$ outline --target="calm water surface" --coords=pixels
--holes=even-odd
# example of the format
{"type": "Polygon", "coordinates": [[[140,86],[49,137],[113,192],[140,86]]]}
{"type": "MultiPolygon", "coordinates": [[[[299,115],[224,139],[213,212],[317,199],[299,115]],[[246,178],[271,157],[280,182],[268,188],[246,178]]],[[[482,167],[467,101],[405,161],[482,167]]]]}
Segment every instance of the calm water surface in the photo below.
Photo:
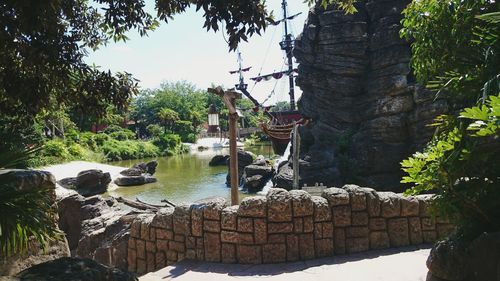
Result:
{"type": "MultiPolygon", "coordinates": [[[[215,167],[210,167],[208,163],[214,155],[229,154],[228,148],[216,151],[212,150],[208,151],[198,152],[168,157],[164,157],[121,161],[113,162],[108,164],[126,167],[130,167],[134,164],[155,159],[159,162],[155,176],[158,182],[134,187],[120,187],[107,193],[113,196],[120,196],[134,200],[137,198],[145,202],[156,204],[161,204],[161,199],[166,199],[176,204],[183,202],[192,202],[201,199],[211,197],[224,197],[230,201],[230,189],[226,186],[225,181],[227,173],[227,167],[223,166],[215,167]]],[[[264,145],[245,149],[258,155],[261,154],[267,157],[273,157],[272,149],[270,146],[264,145]]],[[[240,191],[240,200],[249,195],[240,191]]]]}

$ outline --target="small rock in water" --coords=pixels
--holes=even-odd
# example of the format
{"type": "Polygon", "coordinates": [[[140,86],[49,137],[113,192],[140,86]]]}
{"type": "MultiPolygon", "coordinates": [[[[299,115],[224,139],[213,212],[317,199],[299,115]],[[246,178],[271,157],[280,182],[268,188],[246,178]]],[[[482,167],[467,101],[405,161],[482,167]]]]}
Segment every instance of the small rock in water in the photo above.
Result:
{"type": "Polygon", "coordinates": [[[99,194],[105,193],[109,184],[111,181],[111,177],[109,173],[104,173],[102,170],[92,169],[79,172],[77,177],[71,178],[65,178],[58,181],[59,184],[64,187],[70,189],[74,189],[83,196],[88,197],[99,194]]]}
{"type": "Polygon", "coordinates": [[[210,166],[223,166],[227,165],[227,161],[229,160],[229,155],[216,155],[210,160],[209,165],[210,166]]]}

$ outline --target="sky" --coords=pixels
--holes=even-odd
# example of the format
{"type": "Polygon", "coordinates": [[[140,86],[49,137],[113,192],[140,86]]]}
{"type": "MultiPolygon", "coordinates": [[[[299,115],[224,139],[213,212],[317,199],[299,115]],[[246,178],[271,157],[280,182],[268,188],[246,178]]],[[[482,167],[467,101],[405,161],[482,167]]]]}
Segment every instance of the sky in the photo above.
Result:
{"type": "MultiPolygon", "coordinates": [[[[131,32],[126,35],[131,39],[126,42],[110,43],[96,51],[90,53],[86,61],[98,65],[103,70],[111,70],[112,72],[125,71],[132,73],[134,77],[140,80],[139,85],[142,89],[151,88],[158,88],[162,82],[174,82],[184,80],[192,83],[200,89],[206,89],[213,84],[231,88],[238,83],[238,74],[232,75],[228,71],[238,69],[237,52],[230,52],[222,30],[215,33],[202,28],[204,20],[202,11],[197,12],[192,8],[185,13],[178,15],[168,23],[162,22],[159,28],[152,32],[146,37],[141,37],[135,32],[131,32]]],[[[255,35],[249,38],[248,42],[241,42],[240,49],[243,60],[243,67],[252,67],[250,71],[245,73],[246,81],[249,85],[248,89],[257,100],[262,103],[275,88],[275,93],[264,104],[270,105],[282,100],[288,100],[288,79],[284,78],[279,80],[273,79],[255,84],[248,78],[283,70],[287,67],[284,63],[284,55],[279,46],[283,33],[283,25],[279,26],[269,26],[261,36],[255,35]]],[[[302,31],[309,7],[301,0],[290,0],[288,4],[288,14],[303,13],[290,22],[292,34],[297,37],[302,31]]],[[[273,11],[275,19],[282,19],[281,0],[266,0],[268,9],[273,11]]],[[[154,0],[146,0],[146,9],[154,14],[154,0]]],[[[297,87],[296,100],[302,91],[297,87]]]]}

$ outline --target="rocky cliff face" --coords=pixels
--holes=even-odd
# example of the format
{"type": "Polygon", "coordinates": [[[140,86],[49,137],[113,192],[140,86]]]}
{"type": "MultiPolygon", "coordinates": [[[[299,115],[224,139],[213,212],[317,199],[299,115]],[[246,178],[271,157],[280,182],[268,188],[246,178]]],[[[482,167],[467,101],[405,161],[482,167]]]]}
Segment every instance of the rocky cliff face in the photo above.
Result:
{"type": "Polygon", "coordinates": [[[310,11],[303,33],[297,38],[294,54],[299,64],[299,76],[296,83],[304,90],[299,105],[301,113],[313,119],[312,124],[301,130],[301,183],[323,182],[329,185],[338,185],[348,182],[372,186],[382,190],[401,190],[399,182],[401,177],[400,161],[424,145],[429,139],[433,131],[425,126],[437,115],[447,111],[446,100],[434,100],[434,94],[415,84],[409,64],[411,55],[409,44],[399,37],[401,14],[409,0],[368,0],[357,3],[358,13],[349,16],[331,6],[325,9],[318,5],[310,11]]]}

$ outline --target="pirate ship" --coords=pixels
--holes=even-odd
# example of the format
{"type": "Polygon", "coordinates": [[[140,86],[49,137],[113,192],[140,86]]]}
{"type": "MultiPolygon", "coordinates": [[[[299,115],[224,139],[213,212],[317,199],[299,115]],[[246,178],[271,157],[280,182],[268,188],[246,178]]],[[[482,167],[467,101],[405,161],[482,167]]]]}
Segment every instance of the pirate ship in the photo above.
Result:
{"type": "Polygon", "coordinates": [[[249,78],[256,83],[273,79],[282,79],[288,77],[288,84],[290,105],[290,109],[286,111],[270,112],[269,107],[265,107],[254,98],[252,96],[248,90],[248,84],[245,83],[243,73],[249,71],[251,67],[242,68],[242,63],[241,54],[238,50],[238,57],[239,69],[234,71],[230,71],[231,74],[239,73],[239,84],[236,85],[236,89],[240,91],[253,102],[257,109],[264,108],[264,112],[269,118],[269,122],[260,124],[263,132],[268,135],[272,143],[273,149],[276,154],[283,155],[290,140],[292,130],[296,124],[303,124],[303,118],[296,108],[295,99],[295,84],[294,80],[297,69],[294,68],[293,57],[294,38],[289,30],[288,21],[293,19],[302,13],[299,13],[289,16],[287,9],[287,1],[283,0],[281,4],[283,12],[283,18],[273,23],[275,25],[284,24],[284,33],[282,41],[279,44],[281,49],[285,53],[287,69],[282,71],[272,73],[249,78]]]}

